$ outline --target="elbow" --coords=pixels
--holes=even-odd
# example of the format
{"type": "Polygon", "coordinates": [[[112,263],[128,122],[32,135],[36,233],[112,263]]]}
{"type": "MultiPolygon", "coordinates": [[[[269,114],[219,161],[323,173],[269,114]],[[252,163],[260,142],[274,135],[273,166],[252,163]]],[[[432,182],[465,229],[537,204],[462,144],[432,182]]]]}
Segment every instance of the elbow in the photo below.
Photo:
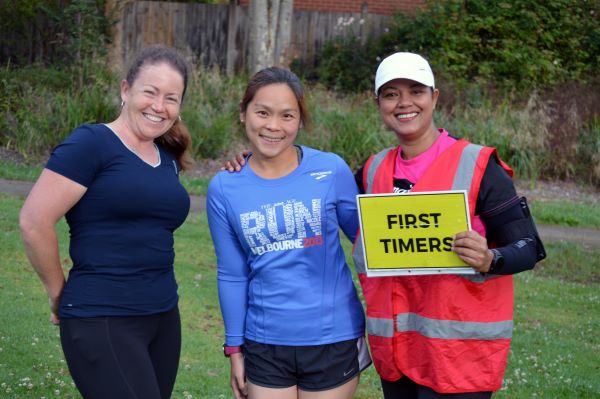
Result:
{"type": "Polygon", "coordinates": [[[19,226],[22,239],[26,242],[29,241],[32,236],[35,232],[38,225],[29,211],[25,208],[20,210],[19,219],[19,226]]]}

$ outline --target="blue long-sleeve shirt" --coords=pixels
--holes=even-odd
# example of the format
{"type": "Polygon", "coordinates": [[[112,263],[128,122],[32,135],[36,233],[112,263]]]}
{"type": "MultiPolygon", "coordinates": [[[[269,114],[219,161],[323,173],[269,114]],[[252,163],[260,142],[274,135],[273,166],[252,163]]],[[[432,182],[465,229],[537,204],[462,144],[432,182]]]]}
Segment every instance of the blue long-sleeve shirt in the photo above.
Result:
{"type": "Polygon", "coordinates": [[[220,172],[214,177],[209,186],[207,198],[207,213],[217,258],[219,297],[225,326],[226,344],[232,346],[242,345],[245,338],[262,343],[294,346],[326,344],[361,337],[364,333],[364,316],[340,242],[340,227],[350,240],[354,241],[358,226],[355,195],[357,191],[353,175],[346,163],[337,155],[302,147],[304,156],[298,168],[288,175],[277,179],[264,179],[255,174],[249,166],[238,173],[220,172]]]}

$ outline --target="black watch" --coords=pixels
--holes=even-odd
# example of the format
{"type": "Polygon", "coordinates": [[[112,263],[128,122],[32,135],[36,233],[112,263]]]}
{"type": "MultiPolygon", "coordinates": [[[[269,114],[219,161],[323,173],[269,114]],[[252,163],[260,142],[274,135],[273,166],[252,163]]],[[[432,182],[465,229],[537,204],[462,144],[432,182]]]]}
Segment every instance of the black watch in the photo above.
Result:
{"type": "Polygon", "coordinates": [[[493,254],[493,259],[491,263],[490,268],[488,271],[488,273],[496,274],[503,268],[504,264],[504,258],[500,251],[496,249],[491,249],[491,250],[493,254]]]}

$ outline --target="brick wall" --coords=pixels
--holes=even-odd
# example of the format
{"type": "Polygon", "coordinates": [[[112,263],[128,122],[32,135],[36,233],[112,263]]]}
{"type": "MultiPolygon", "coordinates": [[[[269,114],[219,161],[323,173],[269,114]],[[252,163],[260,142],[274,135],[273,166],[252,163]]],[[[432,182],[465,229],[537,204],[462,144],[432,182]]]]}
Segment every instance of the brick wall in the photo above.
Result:
{"type": "MultiPolygon", "coordinates": [[[[294,10],[319,11],[350,12],[361,12],[361,8],[364,3],[367,3],[369,13],[376,14],[391,15],[397,12],[409,13],[413,13],[416,8],[425,4],[425,0],[294,0],[294,10]]],[[[250,0],[239,0],[239,4],[243,6],[247,6],[250,0]]]]}

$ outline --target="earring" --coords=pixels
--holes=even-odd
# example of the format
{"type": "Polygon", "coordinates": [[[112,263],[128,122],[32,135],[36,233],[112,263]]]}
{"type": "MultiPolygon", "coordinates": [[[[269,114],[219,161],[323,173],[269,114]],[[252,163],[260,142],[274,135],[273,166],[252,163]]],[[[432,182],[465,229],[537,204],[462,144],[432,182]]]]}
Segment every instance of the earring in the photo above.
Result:
{"type": "Polygon", "coordinates": [[[122,109],[125,103],[124,100],[122,100],[120,105],[121,107],[122,109]]]}
{"type": "Polygon", "coordinates": [[[182,119],[180,115],[178,117],[179,122],[180,121],[182,121],[182,119]]]}

